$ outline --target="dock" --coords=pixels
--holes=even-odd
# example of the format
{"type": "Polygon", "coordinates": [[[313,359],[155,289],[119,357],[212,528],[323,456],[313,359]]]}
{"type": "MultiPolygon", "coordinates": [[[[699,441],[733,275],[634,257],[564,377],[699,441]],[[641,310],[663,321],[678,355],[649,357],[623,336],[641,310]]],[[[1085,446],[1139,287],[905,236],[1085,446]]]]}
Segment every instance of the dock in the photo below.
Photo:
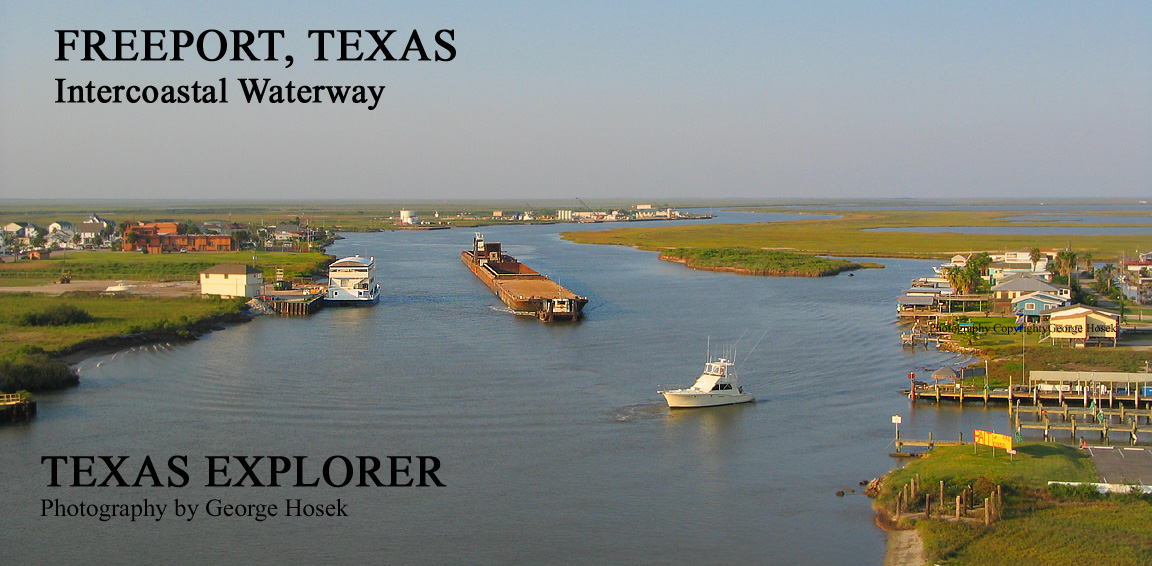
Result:
{"type": "Polygon", "coordinates": [[[1061,405],[1066,403],[1075,404],[1086,407],[1094,402],[1114,407],[1120,404],[1126,404],[1132,407],[1140,406],[1152,406],[1152,396],[1142,395],[1138,390],[1131,393],[1117,393],[1111,390],[1107,395],[1091,394],[1086,390],[1082,392],[1044,391],[1037,387],[1023,386],[1016,386],[1009,388],[986,389],[982,387],[943,385],[921,385],[914,388],[901,390],[901,394],[912,400],[927,400],[937,402],[948,401],[961,403],[972,402],[980,402],[985,405],[992,403],[1010,404],[1017,401],[1031,402],[1033,404],[1044,404],[1061,405]]]}
{"type": "Polygon", "coordinates": [[[324,294],[316,294],[292,296],[284,295],[266,295],[259,298],[278,313],[285,315],[309,315],[319,311],[324,307],[324,294]]]}
{"type": "Polygon", "coordinates": [[[28,400],[24,395],[18,394],[0,394],[0,423],[28,422],[36,415],[37,409],[37,402],[28,400]]]}
{"type": "Polygon", "coordinates": [[[1015,407],[1013,411],[1013,424],[1017,433],[1023,430],[1042,430],[1045,439],[1051,438],[1053,431],[1067,431],[1072,439],[1085,432],[1099,433],[1101,439],[1107,440],[1110,433],[1116,432],[1127,433],[1129,442],[1134,445],[1138,442],[1138,434],[1146,434],[1152,437],[1152,405],[1147,409],[1129,409],[1121,404],[1118,409],[1108,409],[1091,406],[1083,408],[1075,408],[1064,405],[1057,407],[1039,405],[1015,407]],[[1025,414],[1034,416],[1030,421],[1022,418],[1025,414]]]}

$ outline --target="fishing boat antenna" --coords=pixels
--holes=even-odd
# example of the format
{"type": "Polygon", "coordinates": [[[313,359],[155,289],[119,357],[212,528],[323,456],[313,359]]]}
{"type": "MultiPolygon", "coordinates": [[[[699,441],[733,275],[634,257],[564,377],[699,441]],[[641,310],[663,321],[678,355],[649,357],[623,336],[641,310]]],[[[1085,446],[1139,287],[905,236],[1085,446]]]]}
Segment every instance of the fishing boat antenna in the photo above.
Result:
{"type": "Polygon", "coordinates": [[[754,346],[749,352],[744,359],[737,368],[738,369],[743,365],[755,350],[766,335],[769,330],[765,330],[761,337],[754,346]]]}

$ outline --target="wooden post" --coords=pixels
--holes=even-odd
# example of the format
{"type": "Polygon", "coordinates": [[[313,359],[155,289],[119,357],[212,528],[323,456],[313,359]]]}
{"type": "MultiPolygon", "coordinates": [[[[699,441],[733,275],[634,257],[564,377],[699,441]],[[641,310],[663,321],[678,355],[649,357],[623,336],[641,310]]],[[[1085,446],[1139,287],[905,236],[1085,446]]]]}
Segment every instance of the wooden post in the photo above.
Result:
{"type": "Polygon", "coordinates": [[[999,511],[1003,504],[1002,497],[1002,488],[999,484],[997,485],[996,500],[997,500],[996,505],[996,510],[999,511]]]}
{"type": "Polygon", "coordinates": [[[895,510],[894,517],[897,522],[900,518],[901,508],[901,492],[897,492],[895,510]]]}
{"type": "Polygon", "coordinates": [[[984,503],[984,525],[990,525],[990,498],[985,498],[984,503]]]}
{"type": "Polygon", "coordinates": [[[931,518],[930,506],[930,502],[931,494],[925,494],[925,519],[931,518]]]}
{"type": "Polygon", "coordinates": [[[942,479],[939,483],[939,494],[940,492],[939,500],[941,507],[941,515],[943,512],[943,507],[945,499],[944,496],[944,482],[942,479]]]}
{"type": "Polygon", "coordinates": [[[956,496],[955,517],[956,521],[959,522],[961,518],[961,513],[962,505],[961,507],[962,498],[961,494],[956,496]]]}

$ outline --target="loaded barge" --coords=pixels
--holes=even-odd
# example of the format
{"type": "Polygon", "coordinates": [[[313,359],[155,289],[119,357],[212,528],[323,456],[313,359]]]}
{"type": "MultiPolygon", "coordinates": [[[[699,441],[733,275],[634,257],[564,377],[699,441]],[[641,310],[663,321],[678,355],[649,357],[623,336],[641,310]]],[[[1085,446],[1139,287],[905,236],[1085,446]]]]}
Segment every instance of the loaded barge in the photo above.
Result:
{"type": "Polygon", "coordinates": [[[544,322],[561,321],[578,321],[582,316],[582,310],[589,299],[575,294],[529,267],[517,261],[514,257],[504,254],[499,242],[485,242],[482,235],[476,233],[472,249],[462,251],[462,260],[480,280],[486,284],[515,314],[535,316],[544,322]]]}

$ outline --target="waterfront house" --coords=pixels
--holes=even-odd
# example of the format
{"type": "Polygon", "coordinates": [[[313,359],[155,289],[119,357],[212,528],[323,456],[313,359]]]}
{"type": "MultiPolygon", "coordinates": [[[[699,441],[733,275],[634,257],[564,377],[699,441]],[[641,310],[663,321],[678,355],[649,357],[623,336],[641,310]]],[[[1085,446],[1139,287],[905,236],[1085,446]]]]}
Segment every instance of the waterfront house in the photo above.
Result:
{"type": "Polygon", "coordinates": [[[1045,339],[1051,339],[1054,344],[1067,344],[1079,347],[1093,344],[1100,345],[1116,345],[1119,332],[1119,315],[1103,309],[1081,305],[1072,305],[1047,311],[1049,336],[1045,339]]]}
{"type": "Polygon", "coordinates": [[[216,295],[226,297],[254,297],[260,294],[263,283],[262,271],[252,266],[235,264],[220,264],[200,272],[201,294],[206,295],[216,295]]]}
{"type": "Polygon", "coordinates": [[[931,313],[938,312],[937,301],[937,297],[929,295],[909,295],[905,294],[898,298],[898,312],[906,314],[927,313],[931,313]]]}
{"type": "Polygon", "coordinates": [[[1013,299],[1011,303],[1011,310],[1018,316],[1024,316],[1026,322],[1039,322],[1041,315],[1046,314],[1046,311],[1067,306],[1070,302],[1069,298],[1063,297],[1045,292],[1034,292],[1013,299]]]}
{"type": "Polygon", "coordinates": [[[1065,286],[1055,285],[1032,276],[1022,275],[1009,278],[992,287],[993,299],[998,302],[1008,303],[1014,299],[1027,294],[1038,292],[1044,292],[1063,297],[1070,298],[1070,289],[1065,286]]]}

